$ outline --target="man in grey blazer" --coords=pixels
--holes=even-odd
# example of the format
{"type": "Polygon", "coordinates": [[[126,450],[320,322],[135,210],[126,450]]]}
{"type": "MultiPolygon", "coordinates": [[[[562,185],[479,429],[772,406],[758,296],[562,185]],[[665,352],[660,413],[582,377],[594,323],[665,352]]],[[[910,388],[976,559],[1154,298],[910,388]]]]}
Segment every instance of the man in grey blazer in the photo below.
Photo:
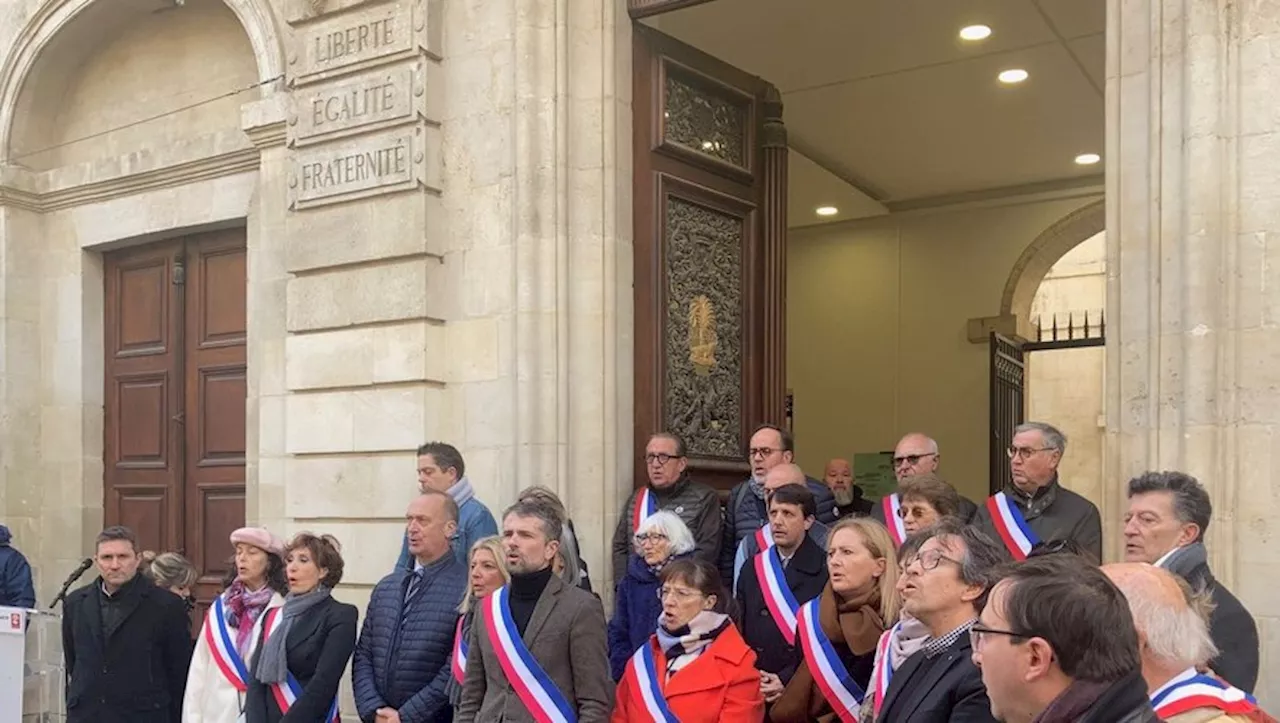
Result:
{"type": "Polygon", "coordinates": [[[556,512],[537,502],[520,502],[507,509],[503,516],[502,539],[512,583],[479,602],[469,636],[466,672],[461,701],[455,714],[454,723],[492,722],[533,723],[536,719],[529,709],[540,706],[526,690],[542,685],[542,699],[550,698],[573,713],[580,723],[607,722],[615,695],[608,662],[605,618],[601,602],[587,591],[567,585],[551,571],[559,546],[563,525],[556,512]],[[550,682],[549,689],[538,680],[550,682]]]}

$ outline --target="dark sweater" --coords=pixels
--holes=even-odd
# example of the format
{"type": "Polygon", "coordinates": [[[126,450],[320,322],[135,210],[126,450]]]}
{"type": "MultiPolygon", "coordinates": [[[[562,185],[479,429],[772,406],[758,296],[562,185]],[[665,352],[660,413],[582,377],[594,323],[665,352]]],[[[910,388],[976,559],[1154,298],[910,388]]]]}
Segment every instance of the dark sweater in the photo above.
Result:
{"type": "Polygon", "coordinates": [[[513,574],[511,578],[509,602],[513,619],[521,636],[523,636],[538,601],[552,574],[552,567],[548,567],[536,572],[523,574],[513,574]]]}

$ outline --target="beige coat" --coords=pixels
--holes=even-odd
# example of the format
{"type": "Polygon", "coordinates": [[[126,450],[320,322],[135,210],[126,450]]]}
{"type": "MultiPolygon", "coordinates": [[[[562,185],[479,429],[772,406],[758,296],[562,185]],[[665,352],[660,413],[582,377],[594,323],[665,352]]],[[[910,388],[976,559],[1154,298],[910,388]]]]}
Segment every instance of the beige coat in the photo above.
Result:
{"type": "MultiPolygon", "coordinates": [[[[238,723],[244,698],[224,676],[215,662],[206,639],[206,629],[210,623],[207,615],[195,646],[188,675],[182,709],[182,723],[238,723]]],[[[284,605],[284,598],[276,592],[255,624],[246,661],[251,661],[260,636],[259,632],[266,615],[266,610],[284,605]]]]}
{"type": "MultiPolygon", "coordinates": [[[[568,586],[557,576],[552,576],[537,602],[522,639],[532,655],[575,712],[579,723],[604,723],[609,720],[615,692],[608,661],[605,617],[600,600],[580,588],[568,586]]],[[[482,610],[478,608],[469,635],[469,653],[461,701],[455,714],[454,723],[468,723],[500,721],[507,723],[533,723],[534,719],[511,686],[496,655],[482,610]]]]}
{"type": "Polygon", "coordinates": [[[1250,723],[1250,719],[1243,716],[1224,714],[1220,711],[1209,708],[1199,708],[1166,718],[1166,723],[1250,723]]]}

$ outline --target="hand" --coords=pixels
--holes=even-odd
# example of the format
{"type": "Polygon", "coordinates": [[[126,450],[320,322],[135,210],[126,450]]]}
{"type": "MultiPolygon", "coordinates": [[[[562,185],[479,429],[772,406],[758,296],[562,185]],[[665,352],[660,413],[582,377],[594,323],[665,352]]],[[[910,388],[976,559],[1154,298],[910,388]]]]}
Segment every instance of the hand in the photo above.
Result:
{"type": "Polygon", "coordinates": [[[763,671],[760,672],[761,681],[761,692],[766,702],[771,703],[778,699],[783,692],[784,686],[780,679],[777,675],[763,671]]]}
{"type": "Polygon", "coordinates": [[[401,723],[401,720],[397,710],[387,707],[376,709],[376,719],[377,723],[401,723]]]}

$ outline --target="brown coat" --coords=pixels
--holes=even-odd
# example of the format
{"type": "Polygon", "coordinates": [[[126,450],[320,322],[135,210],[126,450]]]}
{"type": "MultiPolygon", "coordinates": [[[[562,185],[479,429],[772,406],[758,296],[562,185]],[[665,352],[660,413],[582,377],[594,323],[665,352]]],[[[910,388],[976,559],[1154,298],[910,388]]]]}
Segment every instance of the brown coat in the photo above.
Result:
{"type": "MultiPolygon", "coordinates": [[[[566,585],[558,576],[552,576],[537,602],[522,639],[532,655],[575,712],[579,723],[605,723],[613,707],[614,687],[607,658],[606,625],[601,602],[591,594],[579,588],[566,585]]],[[[454,719],[455,723],[502,721],[506,723],[534,723],[535,719],[514,691],[496,655],[484,615],[477,612],[469,636],[469,654],[461,700],[454,719]]]]}

